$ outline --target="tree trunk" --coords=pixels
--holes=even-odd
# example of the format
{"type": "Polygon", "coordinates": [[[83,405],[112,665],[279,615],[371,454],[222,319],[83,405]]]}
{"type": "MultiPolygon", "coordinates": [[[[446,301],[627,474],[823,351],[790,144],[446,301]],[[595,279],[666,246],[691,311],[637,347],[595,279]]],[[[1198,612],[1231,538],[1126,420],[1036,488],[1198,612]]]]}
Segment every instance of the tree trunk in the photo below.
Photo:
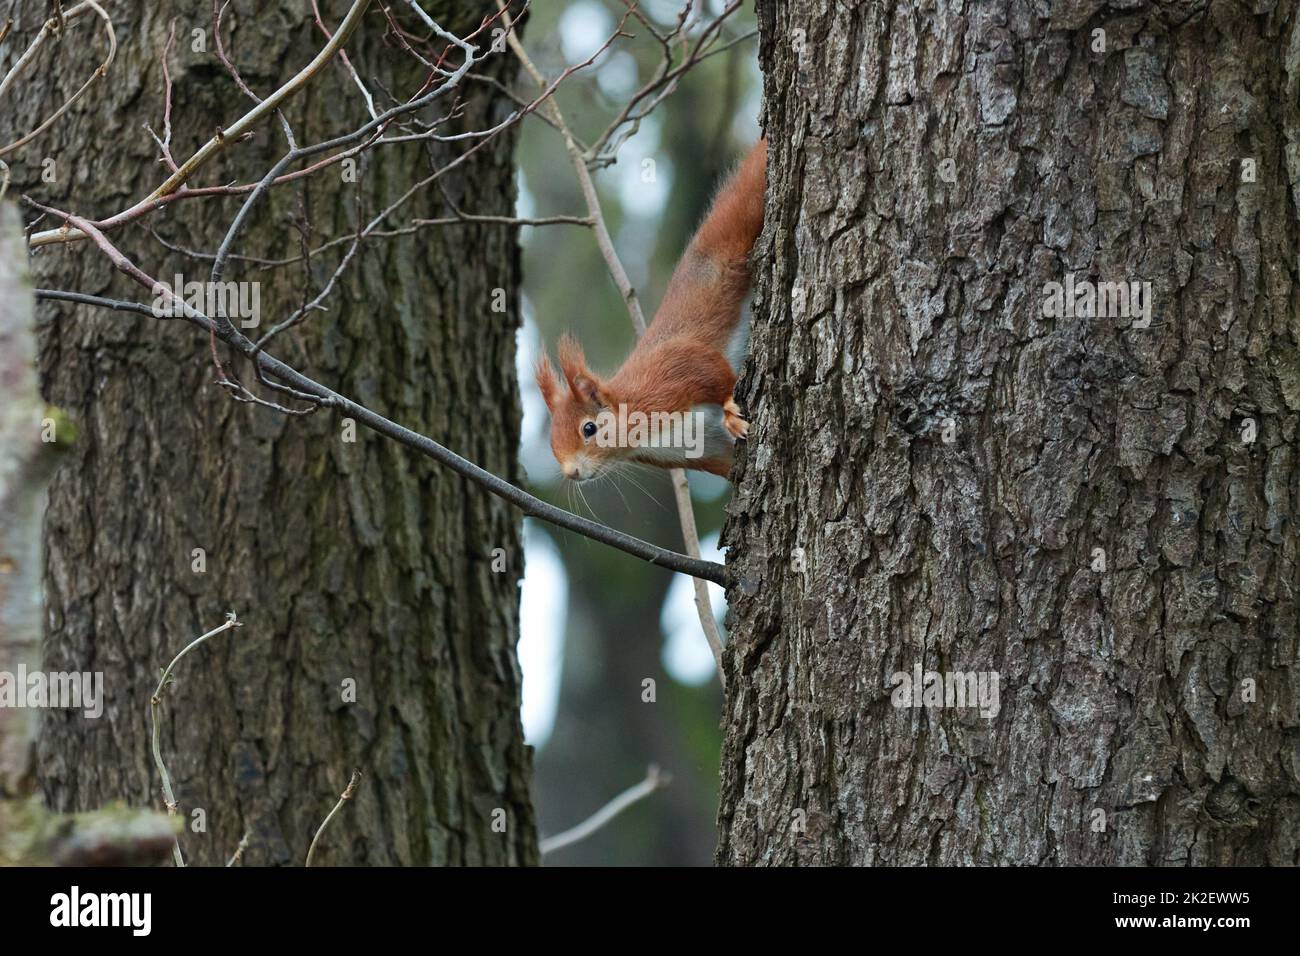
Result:
{"type": "MultiPolygon", "coordinates": [[[[223,863],[247,831],[249,864],[296,864],[355,767],[364,773],[360,788],[316,849],[319,864],[529,864],[538,859],[519,713],[517,582],[522,570],[518,517],[500,501],[382,439],[323,412],[299,419],[236,403],[214,383],[209,343],[188,327],[64,305],[45,306],[40,366],[47,398],[72,414],[83,435],[51,486],[48,521],[46,668],[104,671],[108,710],[98,723],[54,713],[44,722],[39,783],[53,808],[88,808],[116,798],[159,805],[159,778],[148,751],[150,698],[160,670],[186,642],[237,612],[245,627],[220,635],[185,659],[163,699],[162,750],[189,828],[180,839],[189,861],[223,863]],[[493,573],[493,549],[503,549],[507,571],[493,573]]],[[[514,365],[519,271],[515,229],[476,224],[370,242],[321,312],[271,348],[309,374],[515,481],[519,415],[514,365]]],[[[216,59],[208,0],[166,6],[134,0],[112,6],[120,46],[109,79],[22,154],[15,187],[55,206],[104,217],[146,194],[163,176],[144,122],[161,134],[163,80],[159,59],[174,14],[178,41],[172,55],[174,151],[179,160],[250,107],[216,59]],[[39,182],[44,156],[54,160],[57,183],[39,182]],[[194,51],[195,30],[206,30],[204,51],[194,51]]],[[[468,144],[382,146],[362,162],[355,186],[335,166],[297,185],[278,187],[261,204],[235,252],[273,258],[296,254],[303,210],[315,230],[308,245],[350,232],[468,144]]],[[[237,3],[226,16],[227,48],[249,85],[263,97],[304,66],[325,43],[304,2],[237,3]]],[[[359,92],[337,58],[284,108],[301,145],[357,128],[368,116],[359,92]]],[[[29,127],[75,88],[102,54],[89,16],[25,83],[12,125],[29,127]]],[[[384,39],[385,18],[375,4],[346,48],[380,107],[420,88],[426,71],[384,39]]],[[[514,199],[513,138],[502,135],[441,181],[465,212],[510,215],[514,199]]],[[[89,245],[44,249],[34,262],[38,285],[147,299],[89,245]]],[[[167,241],[213,252],[242,198],[179,202],[149,221],[167,241]]],[[[278,122],[271,120],[200,175],[201,185],[258,179],[286,147],[278,122]]],[[[261,333],[304,301],[302,265],[268,271],[235,260],[226,278],[260,283],[261,333]]],[[[210,265],[171,254],[139,226],[111,234],[127,254],[157,277],[207,279],[210,265]]],[[[512,105],[486,85],[463,86],[464,130],[489,127],[507,117],[512,105]]],[[[447,213],[434,187],[404,206],[391,225],[447,213]]],[[[312,292],[329,277],[345,247],[334,247],[312,263],[312,292]]],[[[19,18],[21,50],[46,5],[29,2],[19,18]]],[[[481,10],[441,18],[441,26],[460,32],[478,26],[481,10]]],[[[497,56],[488,69],[508,83],[514,64],[497,56]]],[[[337,26],[347,5],[322,3],[326,23],[337,26]]],[[[421,114],[431,121],[453,106],[449,96],[421,114]]],[[[400,9],[395,15],[420,37],[427,31],[400,9]]]]}
{"type": "Polygon", "coordinates": [[[1293,449],[1300,423],[1296,199],[1300,170],[1300,24],[1294,3],[1142,3],[1120,15],[1098,2],[944,4],[929,14],[897,1],[855,5],[819,0],[760,5],[771,159],[755,333],[740,401],[753,423],[727,532],[735,568],[718,861],[733,864],[953,864],[1296,865],[1300,851],[1300,736],[1295,513],[1300,503],[1300,464],[1293,449]],[[962,706],[908,706],[898,676],[968,674],[1000,688],[995,717],[962,706]],[[1073,281],[1150,283],[1150,324],[1136,307],[1056,314],[1047,293],[1073,281]]]}

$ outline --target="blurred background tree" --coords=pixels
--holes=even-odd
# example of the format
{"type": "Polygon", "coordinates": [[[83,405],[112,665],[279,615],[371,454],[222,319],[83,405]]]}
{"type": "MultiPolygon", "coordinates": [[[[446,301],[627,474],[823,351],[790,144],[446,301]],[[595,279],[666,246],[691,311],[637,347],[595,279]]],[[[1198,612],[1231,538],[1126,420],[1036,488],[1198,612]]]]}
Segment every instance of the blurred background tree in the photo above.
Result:
{"type": "MultiPolygon", "coordinates": [[[[521,620],[525,731],[537,750],[534,794],[542,836],[573,826],[657,764],[674,778],[671,787],[652,796],[587,840],[547,856],[548,865],[709,865],[713,856],[718,786],[721,696],[713,664],[691,602],[689,581],[567,532],[529,520],[525,530],[527,566],[521,620]],[[654,702],[646,702],[645,680],[654,680],[654,702]]],[[[615,162],[595,175],[609,230],[649,318],[657,307],[674,264],[706,209],[719,180],[757,136],[761,87],[753,38],[698,64],[624,143],[615,162]]],[[[595,370],[612,372],[629,352],[635,335],[589,229],[564,225],[523,229],[525,325],[520,346],[520,378],[525,412],[521,454],[533,492],[648,540],[681,550],[681,536],[667,475],[647,468],[630,481],[577,487],[563,483],[548,446],[549,420],[531,374],[538,354],[567,330],[579,337],[595,370]]],[[[657,67],[663,50],[641,23],[628,19],[623,37],[560,88],[559,105],[577,137],[595,139],[657,67]]],[[[627,7],[616,0],[533,5],[524,45],[548,79],[589,57],[614,32],[627,7]]],[[[526,122],[518,151],[521,216],[586,213],[560,134],[540,120],[526,122]]],[[[721,478],[692,474],[691,481],[705,557],[716,539],[730,487],[721,478]]],[[[657,26],[668,30],[683,10],[680,2],[650,2],[637,8],[657,26]]],[[[742,9],[729,17],[722,33],[732,39],[753,31],[753,12],[742,9]]],[[[700,24],[722,12],[720,3],[694,4],[700,24]]],[[[721,589],[710,586],[719,618],[723,609],[721,589]]]]}

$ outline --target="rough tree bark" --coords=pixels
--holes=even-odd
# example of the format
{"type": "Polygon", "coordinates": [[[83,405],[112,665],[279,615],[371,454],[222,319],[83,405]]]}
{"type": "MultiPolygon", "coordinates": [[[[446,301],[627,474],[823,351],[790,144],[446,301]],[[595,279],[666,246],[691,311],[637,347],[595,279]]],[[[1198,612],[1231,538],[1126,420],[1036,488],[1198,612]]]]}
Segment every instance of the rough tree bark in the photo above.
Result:
{"type": "Polygon", "coordinates": [[[753,423],[727,532],[735,568],[718,861],[733,864],[1296,864],[1300,853],[1300,737],[1295,514],[1300,503],[1296,189],[1300,182],[1300,26],[1294,2],[1040,3],[814,3],[759,5],[771,165],[755,333],[741,400],[753,423]],[[924,669],[999,673],[1000,711],[990,720],[966,708],[892,707],[893,674],[924,669]],[[1152,319],[1044,315],[1045,285],[1075,280],[1151,282],[1152,319]]]}
{"type": "MultiPolygon", "coordinates": [[[[82,438],[52,484],[48,516],[46,668],[104,671],[108,711],[98,723],[52,715],[45,723],[39,757],[42,790],[55,809],[87,808],[117,798],[160,805],[158,778],[149,756],[149,698],[160,669],[183,644],[236,610],[245,625],[187,657],[164,701],[163,746],[183,812],[206,811],[207,832],[182,835],[186,855],[198,863],[222,862],[250,830],[249,864],[301,863],[313,832],[356,766],[365,773],[360,790],[316,851],[320,864],[513,864],[538,859],[528,787],[530,763],[518,719],[517,582],[522,566],[518,519],[503,503],[361,429],[349,443],[340,421],[326,412],[295,419],[235,403],[216,386],[207,343],[187,327],[60,305],[41,308],[44,391],[80,424],[82,438]],[[492,573],[495,548],[505,549],[507,573],[492,573]],[[356,703],[342,699],[346,680],[356,681],[356,703]],[[492,828],[497,808],[504,810],[505,833],[492,828]]],[[[319,315],[275,346],[305,371],[515,481],[519,415],[514,369],[518,256],[512,227],[478,225],[373,242],[319,315]],[[503,290],[509,312],[493,311],[494,290],[503,290]]],[[[173,151],[182,158],[249,106],[217,61],[211,36],[196,53],[194,30],[210,31],[210,1],[160,5],[135,0],[111,5],[121,47],[112,74],[57,126],[22,152],[14,188],[82,214],[106,215],[145,194],[162,174],[145,122],[161,133],[163,81],[158,57],[175,16],[173,151]],[[39,182],[44,158],[53,159],[57,183],[39,182]]],[[[316,230],[312,244],[355,228],[358,211],[366,219],[467,144],[384,147],[365,162],[356,187],[337,170],[273,192],[241,239],[239,253],[275,257],[297,253],[302,209],[316,230]]],[[[263,96],[302,67],[324,43],[305,2],[237,3],[227,12],[225,38],[246,81],[263,96]]],[[[80,83],[98,56],[88,17],[27,81],[4,130],[32,125],[80,83]]],[[[361,125],[366,106],[337,60],[285,108],[300,143],[313,143],[361,125]]],[[[385,19],[375,4],[346,48],[377,101],[409,96],[424,81],[423,69],[384,40],[385,19]]],[[[509,215],[514,204],[513,138],[504,135],[442,182],[465,211],[509,215]]],[[[40,285],[141,298],[92,248],[44,249],[33,264],[40,285]]],[[[162,237],[187,247],[213,251],[241,199],[180,203],[154,221],[162,237]]],[[[285,148],[274,119],[205,173],[203,184],[259,177],[285,148]]],[[[303,301],[301,266],[267,272],[235,262],[226,278],[260,282],[262,331],[303,301]]],[[[207,266],[172,255],[138,226],[113,234],[126,253],[164,278],[207,279],[207,266]]],[[[463,129],[488,127],[507,116],[512,105],[484,84],[465,87],[463,129]]],[[[471,30],[489,6],[423,4],[450,30],[471,30]]],[[[18,3],[19,51],[47,5],[18,3]]],[[[404,218],[447,214],[435,191],[405,206],[404,218]]],[[[329,275],[341,248],[312,268],[314,289],[329,275]]],[[[322,3],[326,23],[337,24],[347,4],[322,3]]],[[[515,67],[502,55],[488,69],[504,81],[515,67]]],[[[394,13],[419,37],[426,30],[399,9],[394,13]]],[[[430,120],[452,108],[447,98],[421,117],[430,120]]]]}

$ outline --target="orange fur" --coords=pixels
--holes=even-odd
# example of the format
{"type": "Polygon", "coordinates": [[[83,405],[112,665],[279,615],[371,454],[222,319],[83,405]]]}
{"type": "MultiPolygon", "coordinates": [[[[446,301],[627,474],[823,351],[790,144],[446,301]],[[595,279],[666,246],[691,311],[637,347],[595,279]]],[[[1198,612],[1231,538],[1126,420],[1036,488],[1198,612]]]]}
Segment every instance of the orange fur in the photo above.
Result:
{"type": "MultiPolygon", "coordinates": [[[[646,332],[617,373],[603,380],[588,369],[581,346],[567,335],[558,345],[563,386],[546,356],[537,367],[537,384],[552,415],[551,447],[566,477],[581,479],[592,477],[617,460],[631,460],[667,468],[663,461],[636,448],[602,447],[582,435],[583,425],[594,420],[602,409],[617,409],[621,405],[638,412],[685,412],[696,406],[716,405],[723,409],[725,429],[736,437],[744,437],[747,427],[732,399],[736,375],[723,353],[736,328],[750,285],[749,254],[762,228],[766,161],[766,139],[759,141],[719,191],[707,215],[674,269],[665,297],[646,332]]],[[[728,446],[724,452],[681,462],[681,466],[727,475],[732,454],[728,446]]]]}

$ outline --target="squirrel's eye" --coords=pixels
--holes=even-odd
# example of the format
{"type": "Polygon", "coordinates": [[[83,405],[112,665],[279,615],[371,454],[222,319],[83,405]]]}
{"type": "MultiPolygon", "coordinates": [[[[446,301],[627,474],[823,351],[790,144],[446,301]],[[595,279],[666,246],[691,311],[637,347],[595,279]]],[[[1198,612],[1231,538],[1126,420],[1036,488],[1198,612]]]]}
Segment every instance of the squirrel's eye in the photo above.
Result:
{"type": "Polygon", "coordinates": [[[583,437],[588,439],[594,436],[597,430],[597,424],[593,421],[586,421],[582,427],[582,433],[583,437]]]}

